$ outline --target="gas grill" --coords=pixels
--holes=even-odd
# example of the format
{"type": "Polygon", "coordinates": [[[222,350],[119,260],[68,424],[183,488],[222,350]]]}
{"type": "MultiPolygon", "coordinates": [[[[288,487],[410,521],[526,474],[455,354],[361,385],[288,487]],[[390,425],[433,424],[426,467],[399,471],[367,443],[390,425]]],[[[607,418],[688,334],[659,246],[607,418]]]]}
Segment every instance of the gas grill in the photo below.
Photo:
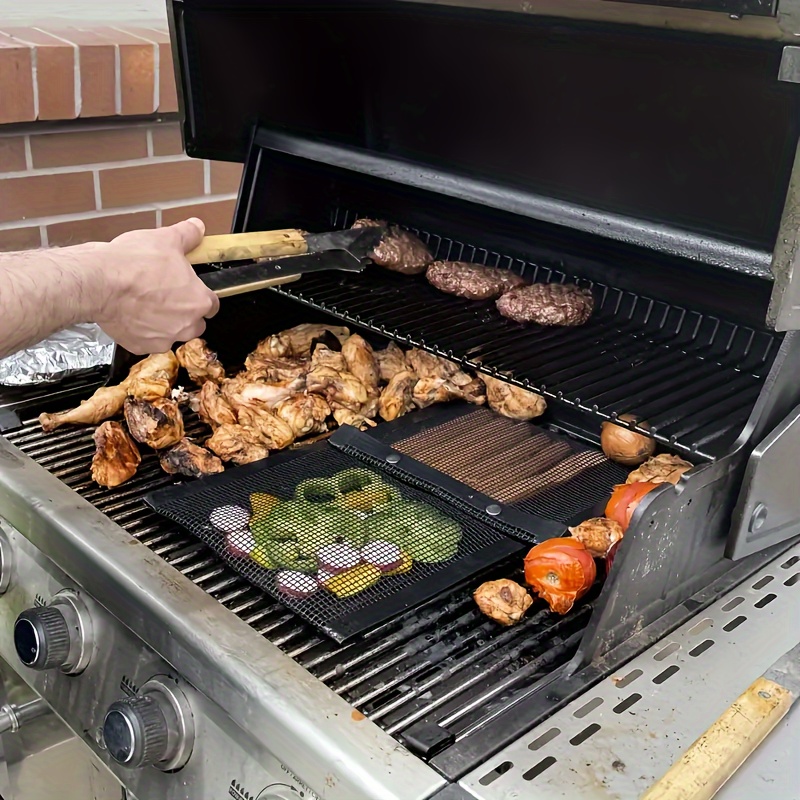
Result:
{"type": "MultiPolygon", "coordinates": [[[[677,485],[663,484],[640,503],[607,579],[562,618],[537,605],[519,625],[504,630],[480,614],[471,597],[475,579],[340,646],[238,575],[203,542],[150,509],[144,496],[175,483],[150,453],[133,479],[115,490],[102,489],[91,481],[92,430],[63,429],[44,435],[37,414],[73,406],[106,380],[104,373],[73,378],[55,387],[5,391],[1,402],[0,654],[133,798],[303,798],[482,798],[513,777],[512,762],[494,757],[535,740],[538,727],[760,570],[793,548],[800,517],[790,469],[798,431],[800,346],[794,270],[800,122],[792,3],[713,2],[658,4],[587,2],[546,17],[504,2],[173,0],[168,3],[188,154],[245,163],[233,230],[348,228],[359,215],[389,220],[418,234],[436,256],[511,269],[529,282],[575,282],[592,290],[597,310],[578,328],[523,327],[501,317],[492,306],[440,294],[424,280],[369,266],[362,274],[317,273],[276,289],[226,299],[205,335],[225,365],[237,365],[263,336],[302,322],[343,322],[379,347],[393,339],[545,395],[549,412],[534,425],[462,405],[433,407],[377,427],[369,436],[534,519],[546,537],[601,511],[611,488],[628,474],[599,451],[600,424],[634,412],[663,451],[679,454],[695,466],[677,485]],[[41,626],[36,669],[19,666],[12,635],[14,619],[27,608],[41,626]],[[123,698],[127,728],[111,742],[102,727],[107,710],[123,698]],[[55,607],[72,625],[61,643],[48,625],[55,607]]],[[[493,568],[488,577],[521,577],[518,559],[493,568]]],[[[202,435],[203,425],[190,416],[186,435],[202,435]]],[[[551,762],[523,779],[527,789],[551,762]]]]}

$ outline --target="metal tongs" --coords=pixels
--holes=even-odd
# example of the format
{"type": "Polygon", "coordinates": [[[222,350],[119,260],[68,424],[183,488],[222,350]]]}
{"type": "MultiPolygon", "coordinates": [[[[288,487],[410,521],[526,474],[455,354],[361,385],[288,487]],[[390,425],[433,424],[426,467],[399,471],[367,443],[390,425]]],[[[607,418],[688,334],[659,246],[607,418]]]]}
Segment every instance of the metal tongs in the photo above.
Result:
{"type": "MultiPolygon", "coordinates": [[[[206,236],[196,249],[186,255],[192,265],[218,265],[235,262],[249,261],[253,263],[211,270],[199,276],[209,288],[222,298],[276,286],[299,280],[304,274],[331,270],[351,272],[360,272],[368,265],[370,255],[388,231],[383,225],[316,234],[311,234],[294,229],[206,236]]],[[[107,385],[114,385],[124,380],[136,357],[115,345],[107,385]]]]}

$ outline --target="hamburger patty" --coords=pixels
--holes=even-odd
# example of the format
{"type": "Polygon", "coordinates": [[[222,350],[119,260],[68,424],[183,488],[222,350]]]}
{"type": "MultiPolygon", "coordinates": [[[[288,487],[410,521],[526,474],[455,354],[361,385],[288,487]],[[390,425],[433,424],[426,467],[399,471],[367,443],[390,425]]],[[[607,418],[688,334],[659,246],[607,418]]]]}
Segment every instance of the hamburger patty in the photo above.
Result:
{"type": "Polygon", "coordinates": [[[504,316],[517,322],[538,324],[544,326],[578,326],[584,324],[590,317],[594,308],[594,300],[590,290],[571,284],[533,284],[511,289],[496,301],[497,310],[504,316]]]}
{"type": "Polygon", "coordinates": [[[501,269],[460,261],[436,261],[429,265],[426,275],[428,281],[436,288],[446,293],[473,300],[486,300],[495,298],[512,288],[525,285],[524,279],[507,269],[501,269]]]}
{"type": "MultiPolygon", "coordinates": [[[[433,258],[427,247],[418,237],[396,225],[389,225],[387,234],[371,254],[372,261],[377,264],[393,271],[408,275],[414,275],[422,273],[433,258]]],[[[355,221],[351,228],[373,227],[387,224],[385,222],[362,218],[355,221]]]]}

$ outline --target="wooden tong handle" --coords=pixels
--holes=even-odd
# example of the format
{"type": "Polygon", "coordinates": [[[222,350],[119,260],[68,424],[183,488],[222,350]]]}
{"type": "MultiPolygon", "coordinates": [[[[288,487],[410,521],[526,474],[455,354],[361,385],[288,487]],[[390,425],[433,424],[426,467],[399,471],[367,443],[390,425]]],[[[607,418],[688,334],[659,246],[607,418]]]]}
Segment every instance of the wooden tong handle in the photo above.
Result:
{"type": "Polygon", "coordinates": [[[231,286],[214,291],[220,299],[221,298],[247,293],[296,281],[300,279],[301,275],[287,275],[253,282],[236,286],[231,286]]]}
{"type": "Polygon", "coordinates": [[[795,698],[788,689],[761,676],[749,687],[670,769],[666,774],[643,795],[641,800],[710,800],[789,710],[795,698]]]}
{"type": "Polygon", "coordinates": [[[302,255],[307,252],[307,244],[303,233],[298,230],[286,229],[284,230],[206,236],[198,247],[187,254],[187,258],[192,265],[238,261],[270,257],[302,255]]]}

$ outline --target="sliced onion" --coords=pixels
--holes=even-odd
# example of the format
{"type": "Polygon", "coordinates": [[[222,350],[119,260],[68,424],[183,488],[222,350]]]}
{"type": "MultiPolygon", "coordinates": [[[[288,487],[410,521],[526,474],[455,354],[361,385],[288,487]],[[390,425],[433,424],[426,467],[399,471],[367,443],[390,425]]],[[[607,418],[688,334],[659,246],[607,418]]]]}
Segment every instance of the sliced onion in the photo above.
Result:
{"type": "Polygon", "coordinates": [[[220,506],[212,511],[209,518],[210,524],[220,531],[226,534],[239,532],[247,529],[250,518],[250,514],[245,508],[236,505],[220,506]]]}
{"type": "Polygon", "coordinates": [[[245,529],[226,534],[226,550],[228,554],[234,557],[249,557],[257,545],[249,530],[245,529]]]}
{"type": "Polygon", "coordinates": [[[368,544],[361,549],[361,556],[365,562],[374,565],[383,572],[389,572],[397,569],[403,565],[403,555],[401,550],[397,545],[383,541],[376,541],[368,544]]]}
{"type": "Polygon", "coordinates": [[[333,574],[337,574],[356,567],[361,561],[361,556],[357,550],[350,545],[345,543],[335,543],[322,547],[317,553],[317,558],[320,569],[333,574]]]}
{"type": "Polygon", "coordinates": [[[276,579],[276,584],[279,591],[286,595],[296,599],[302,599],[308,597],[316,592],[319,587],[317,580],[313,576],[300,572],[288,570],[279,572],[276,579]]]}

